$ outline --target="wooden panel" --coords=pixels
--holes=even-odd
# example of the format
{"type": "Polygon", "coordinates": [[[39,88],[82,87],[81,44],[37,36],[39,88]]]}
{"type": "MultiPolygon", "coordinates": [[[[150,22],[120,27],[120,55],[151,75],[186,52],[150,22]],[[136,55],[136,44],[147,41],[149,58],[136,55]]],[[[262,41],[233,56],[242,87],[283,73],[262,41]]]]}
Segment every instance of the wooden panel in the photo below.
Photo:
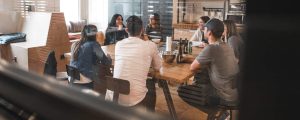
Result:
{"type": "Polygon", "coordinates": [[[173,36],[175,40],[179,40],[181,38],[184,40],[186,37],[189,41],[191,39],[195,32],[195,30],[185,29],[174,29],[174,36],[173,36]]]}
{"type": "Polygon", "coordinates": [[[57,62],[57,71],[59,72],[66,71],[65,65],[68,64],[68,61],[64,59],[62,60],[60,59],[62,54],[70,52],[70,48],[71,44],[68,39],[67,30],[63,13],[52,13],[47,40],[46,44],[47,45],[42,47],[30,48],[28,53],[29,59],[29,70],[31,71],[35,71],[43,75],[44,65],[48,56],[48,53],[53,50],[55,51],[55,55],[57,62]],[[37,68],[37,64],[39,65],[37,68]]]}
{"type": "Polygon", "coordinates": [[[181,23],[179,24],[173,24],[173,28],[182,29],[190,29],[195,30],[199,27],[198,24],[189,24],[181,23]]]}
{"type": "Polygon", "coordinates": [[[26,42],[13,43],[6,45],[1,45],[0,57],[12,63],[13,56],[18,56],[18,64],[24,68],[38,73],[39,74],[43,74],[44,69],[44,65],[48,56],[48,53],[54,49],[56,57],[57,63],[57,68],[58,72],[66,71],[65,65],[68,64],[68,60],[64,59],[60,59],[64,53],[69,53],[71,44],[69,41],[65,22],[64,13],[31,13],[29,17],[24,21],[22,31],[28,35],[26,42]]]}
{"type": "Polygon", "coordinates": [[[9,45],[0,45],[0,59],[3,59],[10,62],[10,59],[11,61],[13,57],[12,56],[11,50],[10,52],[11,46],[9,45]]]}

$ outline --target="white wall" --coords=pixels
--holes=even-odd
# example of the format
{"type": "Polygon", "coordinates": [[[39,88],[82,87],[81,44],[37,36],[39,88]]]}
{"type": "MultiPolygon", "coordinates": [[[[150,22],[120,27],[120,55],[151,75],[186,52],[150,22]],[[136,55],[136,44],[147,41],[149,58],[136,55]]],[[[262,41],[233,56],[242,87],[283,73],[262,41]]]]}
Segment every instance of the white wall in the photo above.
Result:
{"type": "MultiPolygon", "coordinates": [[[[186,17],[186,20],[195,22],[196,23],[201,16],[206,15],[204,11],[203,12],[203,7],[210,8],[224,8],[224,0],[186,0],[187,8],[186,10],[188,11],[191,10],[193,4],[194,5],[193,14],[187,13],[185,19],[186,17]],[[189,16],[190,15],[192,16],[189,16]]],[[[179,0],[173,0],[173,24],[177,23],[177,8],[178,8],[177,4],[179,0]]],[[[182,18],[182,14],[181,12],[179,17],[180,18],[182,18]]],[[[182,9],[181,9],[178,11],[182,12],[182,9]]],[[[207,15],[208,16],[211,14],[207,15]]],[[[179,21],[181,21],[180,19],[179,21]]]]}
{"type": "Polygon", "coordinates": [[[14,0],[0,0],[0,11],[9,11],[13,10],[14,4],[14,0]]]}
{"type": "Polygon", "coordinates": [[[105,31],[106,27],[107,29],[108,21],[108,0],[89,0],[88,15],[88,21],[91,25],[92,24],[96,25],[99,31],[105,31]]]}
{"type": "Polygon", "coordinates": [[[12,11],[0,11],[0,33],[10,33],[19,32],[20,22],[21,19],[20,14],[12,11]]]}

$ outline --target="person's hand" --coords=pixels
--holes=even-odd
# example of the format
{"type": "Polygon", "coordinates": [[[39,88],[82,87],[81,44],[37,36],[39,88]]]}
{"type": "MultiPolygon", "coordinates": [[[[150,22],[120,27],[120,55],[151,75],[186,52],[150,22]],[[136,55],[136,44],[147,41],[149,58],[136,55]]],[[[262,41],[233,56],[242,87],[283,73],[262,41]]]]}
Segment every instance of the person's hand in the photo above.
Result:
{"type": "Polygon", "coordinates": [[[149,40],[149,39],[147,34],[141,34],[140,36],[140,40],[141,39],[145,41],[149,40]]]}
{"type": "Polygon", "coordinates": [[[203,47],[207,46],[207,43],[203,42],[200,42],[200,43],[199,47],[203,47]]]}
{"type": "Polygon", "coordinates": [[[118,25],[118,30],[122,30],[123,26],[124,25],[118,25]]]}

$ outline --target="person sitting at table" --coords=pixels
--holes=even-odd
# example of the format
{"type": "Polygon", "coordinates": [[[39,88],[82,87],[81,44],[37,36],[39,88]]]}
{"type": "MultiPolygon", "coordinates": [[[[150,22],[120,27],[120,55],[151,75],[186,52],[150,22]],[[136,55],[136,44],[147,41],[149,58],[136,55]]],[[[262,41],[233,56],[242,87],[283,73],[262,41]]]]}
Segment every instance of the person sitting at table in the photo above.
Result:
{"type": "Polygon", "coordinates": [[[141,34],[143,30],[143,23],[141,19],[134,15],[129,17],[126,21],[127,22],[127,26],[126,30],[130,37],[118,42],[115,47],[115,58],[114,73],[113,77],[116,78],[127,80],[130,82],[130,91],[129,95],[119,95],[119,104],[126,106],[134,107],[141,106],[147,108],[148,111],[154,111],[156,98],[155,93],[150,92],[155,92],[155,88],[149,88],[149,84],[153,85],[153,81],[147,80],[148,73],[151,66],[155,70],[159,70],[162,65],[162,61],[157,48],[156,44],[148,40],[147,41],[140,39],[141,34]]]}
{"type": "Polygon", "coordinates": [[[240,59],[240,55],[242,51],[243,47],[243,41],[238,32],[237,31],[236,25],[234,21],[232,20],[225,20],[223,21],[224,25],[224,31],[223,35],[225,40],[225,42],[227,42],[230,47],[234,50],[235,56],[238,59],[240,59]]]}
{"type": "Polygon", "coordinates": [[[190,37],[190,41],[196,41],[192,43],[198,43],[200,46],[204,46],[208,44],[208,42],[205,38],[203,33],[204,29],[204,24],[211,19],[207,16],[201,16],[198,22],[199,22],[198,25],[199,27],[198,28],[192,37],[191,39],[190,37]]]}
{"type": "MultiPolygon", "coordinates": [[[[239,68],[241,69],[241,64],[240,64],[242,60],[244,51],[244,42],[240,35],[239,34],[237,30],[237,28],[235,22],[232,20],[225,20],[223,21],[224,25],[224,29],[223,36],[228,45],[234,50],[235,56],[239,61],[239,68]]],[[[240,86],[240,81],[235,81],[237,82],[236,85],[239,88],[237,89],[241,89],[240,86]]],[[[238,78],[239,77],[240,79],[242,72],[243,71],[240,71],[238,78]]]]}
{"type": "MultiPolygon", "coordinates": [[[[213,94],[209,95],[209,100],[220,101],[216,103],[211,103],[211,105],[218,104],[228,106],[238,106],[238,92],[234,82],[239,72],[238,61],[235,56],[232,48],[227,44],[220,39],[222,35],[224,30],[224,26],[223,22],[217,19],[213,18],[205,24],[204,36],[208,39],[209,44],[203,49],[193,62],[190,67],[191,70],[194,71],[201,69],[206,66],[207,66],[209,73],[210,78],[210,82],[213,87],[213,94]]],[[[236,111],[233,112],[236,113],[236,111]]]]}
{"type": "MultiPolygon", "coordinates": [[[[211,19],[207,16],[201,16],[198,22],[199,22],[198,24],[199,26],[197,30],[194,34],[190,40],[195,42],[192,43],[198,43],[200,47],[205,47],[208,43],[207,39],[204,36],[204,32],[203,34],[204,28],[204,24],[211,19]]],[[[208,70],[204,68],[205,69],[203,69],[199,72],[198,72],[195,74],[193,82],[194,82],[194,85],[205,85],[203,84],[207,85],[209,82],[208,70]]]]}
{"type": "Polygon", "coordinates": [[[106,30],[105,35],[105,40],[104,45],[114,44],[119,41],[125,38],[128,38],[128,34],[125,30],[126,27],[125,26],[123,23],[123,19],[122,15],[118,14],[114,14],[106,30]]]}
{"type": "Polygon", "coordinates": [[[112,61],[110,57],[106,56],[102,49],[100,45],[96,40],[97,28],[95,25],[85,25],[81,33],[82,37],[81,37],[80,41],[76,42],[73,43],[71,47],[71,55],[70,66],[74,67],[78,69],[83,78],[87,78],[87,88],[93,89],[93,81],[99,80],[99,74],[100,68],[99,64],[110,65],[112,64],[112,61]]]}
{"type": "Polygon", "coordinates": [[[152,14],[151,14],[149,19],[149,23],[146,27],[145,29],[145,33],[143,34],[146,34],[148,36],[149,40],[156,39],[161,39],[161,41],[163,41],[162,38],[163,40],[162,33],[162,29],[160,25],[160,19],[159,14],[155,13],[154,13],[152,14]]]}

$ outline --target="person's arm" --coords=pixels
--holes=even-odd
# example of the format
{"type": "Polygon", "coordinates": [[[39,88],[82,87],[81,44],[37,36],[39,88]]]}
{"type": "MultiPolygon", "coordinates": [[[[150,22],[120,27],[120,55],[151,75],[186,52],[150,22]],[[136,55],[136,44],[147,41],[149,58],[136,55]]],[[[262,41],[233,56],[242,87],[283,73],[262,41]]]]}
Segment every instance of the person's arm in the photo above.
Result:
{"type": "Polygon", "coordinates": [[[164,41],[163,35],[162,30],[163,32],[163,29],[160,25],[160,33],[161,41],[164,41]]]}
{"type": "Polygon", "coordinates": [[[235,57],[238,58],[239,58],[239,54],[240,56],[239,52],[239,48],[238,41],[239,41],[238,37],[234,36],[232,36],[228,38],[228,44],[234,51],[235,57]]]}
{"type": "Polygon", "coordinates": [[[191,72],[192,71],[196,71],[200,69],[201,68],[201,64],[196,60],[194,60],[190,67],[191,72]]]}
{"type": "Polygon", "coordinates": [[[154,69],[155,70],[159,70],[162,66],[162,60],[160,56],[159,55],[158,49],[155,43],[151,42],[150,41],[150,45],[152,46],[151,49],[153,50],[152,54],[153,52],[152,57],[152,63],[151,64],[154,69]]]}
{"type": "Polygon", "coordinates": [[[102,64],[109,65],[113,64],[112,63],[112,59],[111,58],[106,56],[100,45],[101,44],[95,43],[97,44],[93,45],[93,51],[98,59],[100,60],[102,64]]]}
{"type": "Polygon", "coordinates": [[[200,69],[201,69],[202,66],[210,64],[213,59],[211,50],[212,50],[211,46],[208,46],[204,48],[196,58],[191,65],[190,68],[191,71],[196,71],[200,69]]]}
{"type": "Polygon", "coordinates": [[[108,27],[106,31],[106,33],[116,32],[121,31],[126,29],[124,28],[123,27],[120,31],[118,28],[118,27],[108,27]]]}
{"type": "Polygon", "coordinates": [[[144,34],[148,34],[147,35],[150,33],[150,28],[148,24],[145,29],[145,30],[144,34]]]}

